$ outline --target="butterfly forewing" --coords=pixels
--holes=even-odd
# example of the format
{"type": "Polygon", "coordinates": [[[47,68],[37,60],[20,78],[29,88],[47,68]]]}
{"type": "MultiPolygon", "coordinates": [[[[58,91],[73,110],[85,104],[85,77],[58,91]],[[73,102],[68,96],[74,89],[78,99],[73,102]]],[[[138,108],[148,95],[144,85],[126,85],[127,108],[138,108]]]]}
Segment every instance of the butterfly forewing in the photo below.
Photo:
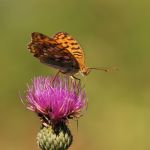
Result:
{"type": "Polygon", "coordinates": [[[84,52],[80,45],[79,44],[72,36],[65,32],[58,32],[58,33],[53,36],[55,37],[53,37],[55,41],[67,49],[75,58],[78,62],[80,66],[80,68],[85,65],[85,61],[84,52]]]}

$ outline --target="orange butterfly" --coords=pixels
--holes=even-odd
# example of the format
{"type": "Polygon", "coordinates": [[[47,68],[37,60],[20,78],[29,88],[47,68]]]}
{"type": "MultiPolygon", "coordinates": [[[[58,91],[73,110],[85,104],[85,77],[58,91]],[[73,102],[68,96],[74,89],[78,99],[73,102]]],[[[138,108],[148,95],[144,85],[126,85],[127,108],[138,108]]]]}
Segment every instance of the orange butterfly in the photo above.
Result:
{"type": "Polygon", "coordinates": [[[41,62],[59,70],[59,72],[61,72],[63,73],[74,77],[75,74],[79,72],[80,72],[84,75],[88,75],[91,70],[92,69],[94,69],[107,71],[110,69],[101,68],[90,68],[86,66],[85,61],[84,51],[83,50],[77,41],[71,36],[68,33],[64,32],[60,32],[56,33],[53,37],[49,37],[40,33],[36,32],[34,32],[30,35],[32,36],[32,41],[28,44],[28,48],[33,55],[38,58],[41,62]]]}

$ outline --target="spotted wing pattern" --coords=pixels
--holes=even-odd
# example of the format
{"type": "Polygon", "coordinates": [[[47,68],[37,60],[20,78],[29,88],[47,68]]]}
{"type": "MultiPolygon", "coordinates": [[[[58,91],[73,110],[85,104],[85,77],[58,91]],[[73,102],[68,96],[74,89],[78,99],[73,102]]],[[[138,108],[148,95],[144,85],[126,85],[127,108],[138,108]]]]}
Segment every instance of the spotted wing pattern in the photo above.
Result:
{"type": "Polygon", "coordinates": [[[85,64],[85,61],[84,52],[80,45],[79,44],[72,36],[65,32],[58,32],[58,33],[54,35],[53,39],[58,43],[72,54],[78,62],[80,66],[80,70],[83,65],[84,68],[85,64]]]}
{"type": "MultiPolygon", "coordinates": [[[[51,38],[40,33],[36,32],[35,32],[31,35],[32,37],[32,41],[29,43],[28,48],[33,55],[38,58],[41,62],[51,66],[60,70],[61,72],[71,74],[77,73],[79,70],[80,69],[79,64],[74,55],[71,53],[70,52],[67,47],[62,44],[62,43],[57,41],[55,38],[51,38]]],[[[62,39],[60,38],[59,38],[60,40],[62,39]]]]}

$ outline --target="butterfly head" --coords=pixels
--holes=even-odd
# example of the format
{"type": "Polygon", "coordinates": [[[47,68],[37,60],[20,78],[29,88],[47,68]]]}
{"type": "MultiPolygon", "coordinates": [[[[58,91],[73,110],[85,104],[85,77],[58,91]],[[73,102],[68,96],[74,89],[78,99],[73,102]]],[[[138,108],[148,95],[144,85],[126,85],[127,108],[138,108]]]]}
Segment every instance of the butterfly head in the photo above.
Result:
{"type": "Polygon", "coordinates": [[[91,69],[87,67],[83,66],[85,67],[82,67],[81,72],[84,76],[86,76],[90,73],[91,69]]]}

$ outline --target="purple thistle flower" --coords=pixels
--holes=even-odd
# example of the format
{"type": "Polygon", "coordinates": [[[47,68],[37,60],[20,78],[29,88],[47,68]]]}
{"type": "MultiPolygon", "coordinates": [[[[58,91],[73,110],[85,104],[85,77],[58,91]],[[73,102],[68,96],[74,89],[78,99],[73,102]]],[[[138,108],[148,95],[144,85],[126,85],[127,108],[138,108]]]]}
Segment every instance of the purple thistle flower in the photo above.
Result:
{"type": "Polygon", "coordinates": [[[37,113],[43,120],[45,123],[44,119],[48,120],[48,122],[54,122],[65,121],[69,118],[73,117],[74,118],[78,118],[81,116],[87,105],[85,90],[81,88],[81,84],[76,82],[78,81],[70,79],[69,77],[63,78],[59,76],[53,82],[53,77],[37,77],[33,79],[32,84],[33,85],[28,86],[27,95],[26,93],[27,103],[27,108],[37,113]]]}

